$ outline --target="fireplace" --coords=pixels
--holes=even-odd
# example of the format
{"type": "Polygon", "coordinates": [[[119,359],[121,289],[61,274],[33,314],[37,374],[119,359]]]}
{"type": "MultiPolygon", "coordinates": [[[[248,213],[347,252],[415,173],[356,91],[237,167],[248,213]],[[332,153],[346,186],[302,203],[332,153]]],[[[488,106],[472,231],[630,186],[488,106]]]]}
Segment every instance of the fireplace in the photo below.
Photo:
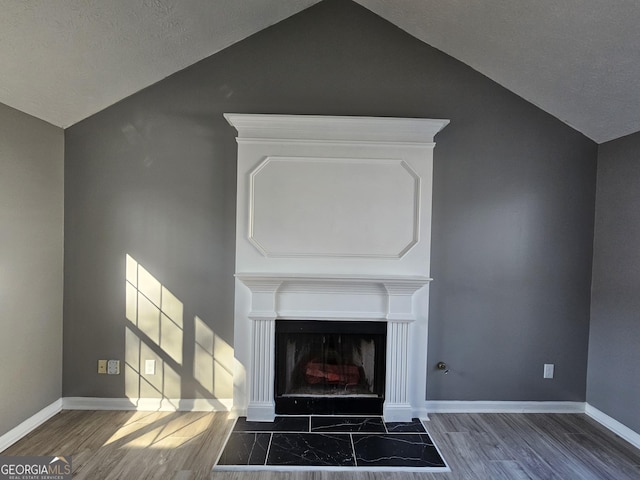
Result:
{"type": "Polygon", "coordinates": [[[383,415],[385,369],[386,335],[386,322],[336,322],[300,320],[276,320],[275,329],[275,410],[277,414],[360,414],[383,415]]]}
{"type": "Polygon", "coordinates": [[[430,259],[432,167],[435,134],[447,124],[448,120],[288,115],[225,114],[229,123],[237,129],[238,152],[234,337],[234,410],[253,421],[270,421],[291,407],[335,413],[348,408],[351,414],[381,413],[387,421],[407,421],[414,417],[425,418],[428,320],[428,292],[430,259]],[[290,349],[291,355],[282,368],[278,365],[290,349]],[[284,341],[283,330],[292,336],[284,341]],[[305,332],[294,332],[303,324],[305,332]],[[373,371],[368,361],[374,359],[373,371]]]}

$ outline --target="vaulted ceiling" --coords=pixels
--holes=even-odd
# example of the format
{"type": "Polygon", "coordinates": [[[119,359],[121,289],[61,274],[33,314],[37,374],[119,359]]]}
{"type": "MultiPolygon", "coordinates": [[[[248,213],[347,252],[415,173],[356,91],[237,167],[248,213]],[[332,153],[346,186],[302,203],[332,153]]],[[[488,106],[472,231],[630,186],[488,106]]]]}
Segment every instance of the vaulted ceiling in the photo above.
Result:
{"type": "MultiPolygon", "coordinates": [[[[315,4],[318,0],[62,0],[0,0],[0,102],[62,127],[66,127],[254,33],[315,4]]],[[[524,0],[355,0],[360,4],[425,42],[460,60],[600,143],[640,130],[640,3],[630,0],[563,0],[559,2],[524,0]]]]}

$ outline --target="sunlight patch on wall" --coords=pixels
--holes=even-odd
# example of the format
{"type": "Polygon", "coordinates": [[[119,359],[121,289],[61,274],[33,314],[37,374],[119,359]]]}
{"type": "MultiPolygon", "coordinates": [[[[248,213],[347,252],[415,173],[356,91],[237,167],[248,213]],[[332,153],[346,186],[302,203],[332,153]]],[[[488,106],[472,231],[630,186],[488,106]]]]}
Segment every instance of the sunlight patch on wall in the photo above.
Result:
{"type": "Polygon", "coordinates": [[[183,304],[167,289],[163,285],[161,295],[161,316],[160,327],[162,334],[160,338],[160,347],[178,363],[182,364],[182,355],[183,309],[183,304]]]}
{"type": "Polygon", "coordinates": [[[125,312],[128,321],[125,333],[125,395],[130,399],[159,398],[166,399],[170,405],[179,408],[184,380],[192,378],[197,382],[195,391],[189,393],[189,398],[225,400],[233,398],[233,372],[235,359],[233,348],[198,316],[194,318],[193,329],[186,329],[190,336],[185,338],[184,305],[174,294],[131,256],[126,255],[125,312]],[[184,358],[183,344],[194,344],[193,365],[191,372],[191,358],[184,358]],[[148,360],[155,360],[155,373],[146,373],[145,365],[148,360]]]}
{"type": "Polygon", "coordinates": [[[217,398],[231,398],[233,394],[233,364],[234,360],[233,349],[226,341],[212,331],[204,321],[196,316],[195,323],[194,375],[196,379],[203,387],[217,398]]]}
{"type": "Polygon", "coordinates": [[[125,395],[130,399],[145,398],[158,398],[179,399],[181,395],[181,378],[177,370],[182,365],[183,323],[183,303],[165,287],[131,256],[126,255],[126,280],[125,284],[126,306],[126,317],[131,323],[126,327],[125,338],[125,395]],[[146,373],[144,367],[147,360],[155,360],[155,373],[146,373]]]}

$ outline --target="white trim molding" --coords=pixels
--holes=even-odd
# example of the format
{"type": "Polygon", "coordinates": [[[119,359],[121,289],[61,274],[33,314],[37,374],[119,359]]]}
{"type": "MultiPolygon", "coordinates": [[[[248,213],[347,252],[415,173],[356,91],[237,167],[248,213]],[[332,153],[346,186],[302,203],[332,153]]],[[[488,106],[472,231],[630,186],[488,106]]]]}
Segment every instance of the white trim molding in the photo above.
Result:
{"type": "Polygon", "coordinates": [[[425,401],[425,407],[428,414],[443,413],[552,413],[570,414],[574,413],[585,414],[635,447],[640,449],[640,434],[589,404],[584,402],[556,401],[425,401]]]}
{"type": "Polygon", "coordinates": [[[403,158],[344,158],[316,156],[272,156],[267,156],[249,173],[248,240],[265,258],[348,258],[401,259],[418,243],[420,238],[421,195],[421,177],[403,158]],[[387,227],[373,235],[362,226],[375,224],[387,227]],[[274,218],[278,227],[274,229],[274,218]]]}
{"type": "Polygon", "coordinates": [[[112,410],[135,411],[203,411],[207,412],[230,411],[233,405],[233,399],[180,399],[158,398],[110,398],[88,397],[64,397],[62,400],[62,408],[65,410],[112,410]]]}
{"type": "Polygon", "coordinates": [[[426,409],[429,414],[440,413],[585,413],[585,402],[557,401],[427,401],[425,404],[426,409]]]}
{"type": "MultiPolygon", "coordinates": [[[[0,453],[24,437],[51,418],[63,410],[111,410],[134,411],[189,411],[230,412],[233,417],[246,413],[233,408],[233,399],[188,399],[142,398],[135,399],[123,398],[65,397],[55,401],[0,437],[0,453]]],[[[474,413],[519,413],[523,414],[536,413],[585,414],[635,447],[640,449],[640,434],[589,404],[582,402],[558,401],[426,401],[424,408],[413,409],[412,416],[428,420],[428,414],[443,413],[455,414],[474,413]]],[[[398,404],[390,406],[388,414],[393,417],[397,408],[401,416],[407,412],[398,404]]]]}
{"type": "Polygon", "coordinates": [[[27,419],[0,437],[0,453],[5,450],[61,411],[63,403],[61,398],[52,403],[27,419]]]}
{"type": "Polygon", "coordinates": [[[224,118],[238,130],[237,143],[255,140],[302,140],[365,143],[405,143],[432,146],[434,136],[448,124],[450,120],[438,119],[408,118],[342,116],[296,115],[273,115],[225,113],[224,118]]]}
{"type": "Polygon", "coordinates": [[[634,446],[640,449],[640,433],[636,432],[598,409],[587,403],[585,406],[585,414],[605,427],[634,446]]]}

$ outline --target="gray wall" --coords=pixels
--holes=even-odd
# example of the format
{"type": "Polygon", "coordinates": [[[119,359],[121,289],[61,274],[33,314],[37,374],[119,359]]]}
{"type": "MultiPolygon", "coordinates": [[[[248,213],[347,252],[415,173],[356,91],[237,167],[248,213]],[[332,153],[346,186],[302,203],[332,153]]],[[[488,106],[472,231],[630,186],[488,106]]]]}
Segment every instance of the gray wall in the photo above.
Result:
{"type": "Polygon", "coordinates": [[[61,397],[62,366],[63,222],[63,130],[0,103],[0,363],[0,436],[61,397]]]}
{"type": "Polygon", "coordinates": [[[635,431],[640,433],[640,317],[640,296],[637,288],[640,283],[640,258],[638,246],[640,242],[640,132],[636,134],[603,144],[599,146],[592,290],[591,324],[589,350],[587,402],[635,431]]]}
{"type": "Polygon", "coordinates": [[[329,0],[255,35],[175,75],[66,130],[65,306],[64,395],[123,396],[124,378],[96,376],[95,359],[125,357],[124,255],[131,255],[169,289],[185,305],[180,395],[186,399],[203,392],[194,376],[194,316],[199,316],[213,332],[232,345],[235,181],[235,132],[222,118],[224,112],[397,116],[447,118],[452,122],[437,138],[435,161],[433,258],[429,358],[431,366],[441,359],[451,364],[450,375],[429,375],[428,396],[432,399],[524,400],[584,400],[587,353],[596,157],[596,145],[564,124],[457,61],[419,41],[352,2],[329,0]],[[556,380],[542,380],[543,362],[556,363],[556,380]]]}

